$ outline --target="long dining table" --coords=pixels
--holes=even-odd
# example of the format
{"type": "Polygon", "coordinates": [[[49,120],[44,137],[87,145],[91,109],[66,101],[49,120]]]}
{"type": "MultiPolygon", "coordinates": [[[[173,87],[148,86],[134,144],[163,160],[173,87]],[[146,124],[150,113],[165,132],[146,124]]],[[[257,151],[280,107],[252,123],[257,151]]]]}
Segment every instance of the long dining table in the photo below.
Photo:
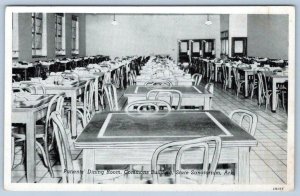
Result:
{"type": "MultiPolygon", "coordinates": [[[[214,111],[183,111],[161,112],[153,114],[129,113],[122,111],[99,113],[95,114],[84,130],[78,137],[74,143],[76,148],[83,149],[83,183],[96,183],[99,176],[93,172],[87,171],[96,171],[98,165],[150,165],[152,155],[156,148],[165,143],[173,141],[180,141],[198,138],[208,136],[220,136],[222,140],[222,149],[219,164],[235,164],[235,183],[244,184],[248,184],[250,179],[250,148],[257,145],[257,140],[232,121],[224,114],[220,111],[214,111]]],[[[190,153],[187,152],[182,161],[183,164],[199,164],[199,159],[196,159],[197,151],[190,153]]],[[[164,157],[159,160],[159,164],[175,164],[175,154],[165,154],[164,157]]]]}
{"type": "MultiPolygon", "coordinates": [[[[38,96],[42,99],[35,101],[31,101],[27,104],[22,103],[18,105],[14,101],[12,108],[12,117],[11,119],[12,123],[18,123],[25,124],[26,134],[26,143],[25,141],[26,149],[26,174],[28,183],[34,183],[36,179],[36,149],[35,144],[36,140],[34,139],[36,134],[36,122],[42,118],[46,117],[47,113],[48,107],[49,102],[54,95],[30,95],[33,96],[38,96]]],[[[56,109],[55,108],[56,104],[54,104],[52,110],[56,109]]]]}
{"type": "MultiPolygon", "coordinates": [[[[211,103],[213,95],[213,94],[207,91],[204,87],[200,86],[182,86],[160,87],[156,87],[138,86],[132,85],[134,86],[129,86],[124,93],[124,96],[128,98],[128,103],[131,103],[135,101],[141,100],[145,100],[148,92],[153,89],[168,89],[177,90],[181,92],[182,94],[182,101],[181,106],[193,106],[198,107],[203,106],[205,111],[210,109],[210,107],[211,103]]],[[[174,96],[174,102],[173,100],[174,107],[178,102],[178,98],[174,96]]]]}

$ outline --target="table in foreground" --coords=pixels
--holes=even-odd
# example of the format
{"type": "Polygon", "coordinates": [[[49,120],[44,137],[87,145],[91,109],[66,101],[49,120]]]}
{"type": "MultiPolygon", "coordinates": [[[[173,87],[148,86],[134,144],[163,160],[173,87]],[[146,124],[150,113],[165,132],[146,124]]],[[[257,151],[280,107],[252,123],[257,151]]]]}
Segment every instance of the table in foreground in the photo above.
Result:
{"type": "MultiPolygon", "coordinates": [[[[148,92],[153,89],[171,89],[180,91],[182,94],[182,101],[181,106],[194,106],[196,107],[203,106],[205,111],[210,109],[211,101],[213,94],[209,93],[204,87],[200,86],[182,86],[162,87],[158,87],[152,88],[154,87],[138,86],[131,86],[126,89],[126,90],[124,94],[125,97],[128,97],[128,103],[131,103],[138,100],[145,100],[148,92]]],[[[174,97],[173,105],[174,103],[174,105],[178,103],[178,98],[174,97]]],[[[152,99],[152,95],[150,98],[152,99]]],[[[165,100],[168,101],[168,99],[165,100]]]]}
{"type": "MultiPolygon", "coordinates": [[[[49,102],[53,96],[54,95],[40,95],[44,97],[45,97],[42,102],[37,102],[31,105],[17,107],[13,107],[12,110],[12,123],[20,123],[25,124],[26,128],[26,143],[25,141],[26,149],[26,169],[27,175],[26,173],[28,183],[34,183],[36,179],[36,149],[35,145],[36,139],[35,141],[36,135],[36,122],[41,119],[45,117],[46,117],[47,113],[48,107],[49,102]]],[[[56,104],[50,109],[54,110],[56,106],[56,104]]]]}
{"type": "MultiPolygon", "coordinates": [[[[226,115],[219,111],[175,111],[168,113],[159,113],[143,116],[143,114],[134,113],[128,114],[121,111],[119,112],[101,113],[97,113],[79,136],[75,142],[75,147],[83,150],[83,168],[84,172],[83,177],[84,183],[94,183],[96,179],[97,175],[87,174],[87,170],[96,171],[96,165],[116,165],[121,164],[146,165],[150,165],[152,155],[156,148],[161,145],[172,141],[187,140],[208,136],[220,136],[222,139],[222,150],[219,163],[236,163],[236,183],[245,184],[249,183],[250,169],[249,160],[250,152],[250,148],[257,145],[256,139],[230,120],[226,115]]],[[[195,157],[195,152],[191,153],[187,153],[181,162],[187,164],[195,164],[200,162],[195,157]]],[[[164,164],[174,164],[175,154],[169,154],[161,158],[159,163],[164,164]]]]}

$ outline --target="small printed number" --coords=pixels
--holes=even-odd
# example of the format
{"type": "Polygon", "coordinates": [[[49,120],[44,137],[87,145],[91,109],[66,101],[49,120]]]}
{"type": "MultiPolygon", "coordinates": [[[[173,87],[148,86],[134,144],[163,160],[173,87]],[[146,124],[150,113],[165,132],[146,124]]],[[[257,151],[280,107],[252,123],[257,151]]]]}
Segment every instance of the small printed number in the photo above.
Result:
{"type": "Polygon", "coordinates": [[[282,191],[283,189],[283,187],[274,187],[273,190],[278,191],[282,191]]]}

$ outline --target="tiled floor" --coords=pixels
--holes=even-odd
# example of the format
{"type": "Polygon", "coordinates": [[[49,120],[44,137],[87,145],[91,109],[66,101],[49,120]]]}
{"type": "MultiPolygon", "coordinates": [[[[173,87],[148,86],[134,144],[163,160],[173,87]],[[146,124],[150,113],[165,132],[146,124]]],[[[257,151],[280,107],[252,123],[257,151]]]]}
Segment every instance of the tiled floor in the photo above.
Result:
{"type": "MultiPolygon", "coordinates": [[[[241,108],[254,111],[258,116],[258,124],[255,138],[259,141],[258,146],[251,149],[250,166],[250,184],[269,184],[286,183],[287,177],[287,113],[280,107],[278,108],[277,113],[272,113],[269,108],[266,111],[264,106],[259,108],[257,104],[257,100],[253,98],[253,100],[248,98],[246,99],[241,96],[238,99],[234,94],[232,90],[223,91],[220,86],[219,83],[215,88],[212,109],[219,110],[227,114],[236,109],[241,108]]],[[[55,176],[56,177],[52,178],[40,159],[38,157],[37,166],[37,182],[44,183],[55,183],[61,181],[61,170],[59,164],[55,161],[56,157],[52,153],[52,163],[55,176]]],[[[15,165],[13,166],[12,173],[12,182],[26,182],[25,172],[23,163],[19,164],[22,158],[22,150],[21,146],[16,146],[16,152],[15,165]]],[[[72,149],[72,153],[73,159],[81,159],[81,151],[72,149]]],[[[119,92],[121,106],[126,104],[126,100],[122,95],[122,91],[119,92]]]]}

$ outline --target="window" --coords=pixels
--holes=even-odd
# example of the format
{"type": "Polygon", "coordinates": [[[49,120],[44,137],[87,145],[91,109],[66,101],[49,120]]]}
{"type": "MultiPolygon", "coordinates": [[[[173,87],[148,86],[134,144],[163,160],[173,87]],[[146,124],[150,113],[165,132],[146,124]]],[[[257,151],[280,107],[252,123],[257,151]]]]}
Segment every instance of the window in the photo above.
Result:
{"type": "Polygon", "coordinates": [[[221,32],[221,54],[228,55],[229,53],[229,45],[228,36],[229,38],[228,33],[228,31],[225,31],[221,32]]]}
{"type": "Polygon", "coordinates": [[[78,17],[74,16],[72,16],[72,54],[77,55],[79,54],[79,24],[78,17]]]}
{"type": "Polygon", "coordinates": [[[57,13],[59,14],[55,14],[55,39],[56,55],[65,55],[65,19],[64,14],[63,14],[57,13]]]}
{"type": "Polygon", "coordinates": [[[18,58],[19,56],[19,42],[18,21],[18,13],[13,13],[12,16],[12,57],[14,58],[18,58]]]}
{"type": "Polygon", "coordinates": [[[35,56],[46,56],[47,54],[47,45],[46,38],[47,38],[46,31],[46,14],[42,13],[32,13],[32,55],[35,56]]]}

